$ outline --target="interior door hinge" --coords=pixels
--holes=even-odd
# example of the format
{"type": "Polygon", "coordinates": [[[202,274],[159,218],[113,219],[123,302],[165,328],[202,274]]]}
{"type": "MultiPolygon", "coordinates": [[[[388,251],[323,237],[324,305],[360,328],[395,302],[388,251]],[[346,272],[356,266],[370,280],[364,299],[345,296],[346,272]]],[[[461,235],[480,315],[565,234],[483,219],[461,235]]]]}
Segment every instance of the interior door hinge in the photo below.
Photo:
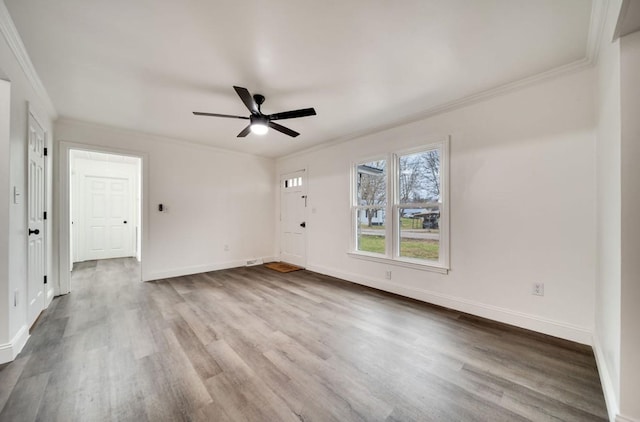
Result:
{"type": "Polygon", "coordinates": [[[47,275],[44,275],[44,284],[47,284],[47,275]]]}
{"type": "Polygon", "coordinates": [[[45,147],[44,150],[44,156],[48,156],[48,148],[45,147]]]}
{"type": "Polygon", "coordinates": [[[46,220],[47,220],[47,214],[46,210],[43,214],[43,219],[46,220]]]}

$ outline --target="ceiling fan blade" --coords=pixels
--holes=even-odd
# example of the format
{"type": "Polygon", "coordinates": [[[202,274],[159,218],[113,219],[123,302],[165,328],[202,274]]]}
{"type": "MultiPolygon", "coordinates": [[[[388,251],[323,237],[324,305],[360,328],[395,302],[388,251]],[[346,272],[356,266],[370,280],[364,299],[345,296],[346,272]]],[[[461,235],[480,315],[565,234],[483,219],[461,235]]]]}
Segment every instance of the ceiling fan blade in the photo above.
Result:
{"type": "Polygon", "coordinates": [[[237,136],[238,137],[245,137],[250,133],[251,129],[251,125],[249,125],[243,129],[237,136]]]}
{"type": "Polygon", "coordinates": [[[270,120],[278,120],[296,118],[309,116],[316,115],[316,112],[314,108],[307,108],[277,113],[268,116],[270,120]]]}
{"type": "Polygon", "coordinates": [[[269,127],[280,132],[290,136],[292,137],[296,137],[300,134],[299,133],[288,128],[278,124],[270,121],[268,124],[269,127]]]}
{"type": "Polygon", "coordinates": [[[230,115],[213,113],[199,112],[193,112],[194,115],[203,116],[221,117],[228,118],[247,119],[249,119],[249,117],[243,116],[230,115]]]}
{"type": "Polygon", "coordinates": [[[235,91],[252,114],[259,114],[259,109],[254,99],[250,93],[247,89],[242,87],[234,86],[235,91]]]}

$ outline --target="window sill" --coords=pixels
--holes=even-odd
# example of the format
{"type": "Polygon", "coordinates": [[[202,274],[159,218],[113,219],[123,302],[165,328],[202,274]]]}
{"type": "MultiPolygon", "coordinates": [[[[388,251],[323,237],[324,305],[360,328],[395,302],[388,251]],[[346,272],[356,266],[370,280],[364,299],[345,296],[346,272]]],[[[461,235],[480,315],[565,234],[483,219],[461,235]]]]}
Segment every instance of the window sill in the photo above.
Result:
{"type": "Polygon", "coordinates": [[[386,257],[359,252],[350,251],[346,253],[353,258],[365,260],[414,269],[418,270],[438,273],[443,274],[448,274],[449,270],[450,269],[431,264],[425,264],[403,259],[393,259],[386,257]]]}

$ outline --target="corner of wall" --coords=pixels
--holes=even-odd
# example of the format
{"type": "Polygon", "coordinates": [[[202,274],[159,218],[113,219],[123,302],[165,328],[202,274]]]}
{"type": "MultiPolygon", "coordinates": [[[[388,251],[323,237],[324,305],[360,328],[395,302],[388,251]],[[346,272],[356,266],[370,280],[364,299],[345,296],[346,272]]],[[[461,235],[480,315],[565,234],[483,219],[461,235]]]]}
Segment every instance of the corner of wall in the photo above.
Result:
{"type": "Polygon", "coordinates": [[[601,341],[596,329],[594,332],[592,341],[594,354],[599,375],[610,421],[614,421],[623,422],[617,416],[619,408],[615,391],[616,391],[607,362],[604,356],[604,350],[601,344],[601,341]]]}
{"type": "Polygon", "coordinates": [[[30,337],[29,331],[27,326],[23,325],[10,342],[5,344],[0,344],[0,364],[13,361],[22,350],[26,343],[30,337]]]}

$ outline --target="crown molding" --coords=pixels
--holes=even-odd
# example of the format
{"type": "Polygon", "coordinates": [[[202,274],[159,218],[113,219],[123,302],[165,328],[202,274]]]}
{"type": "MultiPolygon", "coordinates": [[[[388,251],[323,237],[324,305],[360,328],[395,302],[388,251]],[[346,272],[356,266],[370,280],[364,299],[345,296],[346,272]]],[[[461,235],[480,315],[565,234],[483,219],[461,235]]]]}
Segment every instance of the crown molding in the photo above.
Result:
{"type": "Polygon", "coordinates": [[[113,126],[106,124],[77,119],[71,117],[61,116],[55,121],[54,131],[55,135],[54,142],[60,142],[83,143],[90,148],[104,146],[104,144],[82,141],[65,137],[64,130],[79,127],[106,132],[110,132],[133,139],[155,142],[162,142],[168,144],[207,150],[222,154],[227,154],[235,156],[248,157],[275,162],[276,158],[253,153],[246,152],[222,148],[214,145],[181,138],[173,138],[168,136],[135,130],[129,128],[113,126]]]}
{"type": "Polygon", "coordinates": [[[406,125],[430,118],[437,115],[452,111],[513,92],[567,74],[580,71],[590,67],[594,64],[587,56],[582,59],[512,82],[501,85],[455,100],[430,108],[420,113],[390,124],[380,126],[360,132],[355,132],[343,137],[338,138],[283,156],[275,158],[279,161],[291,158],[320,150],[363,137],[406,125]]]}
{"type": "Polygon", "coordinates": [[[0,1],[0,31],[4,37],[7,43],[17,60],[24,74],[34,90],[36,94],[42,101],[48,113],[52,120],[57,119],[58,115],[54,105],[36,71],[6,6],[4,1],[0,1]]]}
{"type": "Polygon", "coordinates": [[[276,158],[279,161],[292,158],[327,148],[362,137],[381,132],[429,118],[433,116],[458,109],[515,91],[554,78],[596,65],[607,12],[611,0],[592,0],[592,4],[585,56],[581,59],[528,77],[495,87],[455,100],[436,106],[397,122],[354,133],[322,143],[276,158]]]}
{"type": "Polygon", "coordinates": [[[592,6],[587,44],[586,57],[590,64],[594,65],[597,61],[606,21],[607,12],[610,4],[610,0],[592,0],[592,6]]]}

